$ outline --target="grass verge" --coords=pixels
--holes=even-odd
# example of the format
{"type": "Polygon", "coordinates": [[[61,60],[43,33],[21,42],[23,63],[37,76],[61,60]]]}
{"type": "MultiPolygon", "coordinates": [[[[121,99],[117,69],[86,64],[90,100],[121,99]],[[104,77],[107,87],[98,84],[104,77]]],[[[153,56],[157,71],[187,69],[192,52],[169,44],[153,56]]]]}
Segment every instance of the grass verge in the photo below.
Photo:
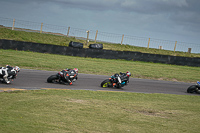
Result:
{"type": "Polygon", "coordinates": [[[200,123],[200,118],[199,114],[200,108],[200,101],[199,96],[173,95],[167,94],[146,94],[134,93],[93,91],[81,90],[39,90],[35,91],[17,91],[6,93],[0,93],[0,120],[1,132],[9,132],[32,133],[39,132],[46,133],[57,132],[62,133],[69,132],[73,132],[102,133],[100,132],[119,133],[131,132],[138,133],[158,133],[162,132],[167,133],[178,133],[182,132],[189,133],[195,133],[199,132],[199,125],[193,123],[200,123]]]}
{"type": "Polygon", "coordinates": [[[27,68],[44,70],[48,70],[59,71],[65,68],[71,68],[78,67],[80,73],[91,74],[107,75],[111,75],[117,72],[124,72],[129,71],[132,73],[132,77],[139,78],[153,79],[162,80],[179,81],[188,82],[195,82],[199,79],[199,75],[200,67],[179,66],[175,65],[164,64],[156,63],[151,63],[135,61],[118,60],[104,59],[90,58],[78,57],[59,55],[51,54],[47,54],[31,52],[20,51],[10,50],[0,50],[0,66],[8,64],[13,66],[17,65],[22,68],[27,68]]]}

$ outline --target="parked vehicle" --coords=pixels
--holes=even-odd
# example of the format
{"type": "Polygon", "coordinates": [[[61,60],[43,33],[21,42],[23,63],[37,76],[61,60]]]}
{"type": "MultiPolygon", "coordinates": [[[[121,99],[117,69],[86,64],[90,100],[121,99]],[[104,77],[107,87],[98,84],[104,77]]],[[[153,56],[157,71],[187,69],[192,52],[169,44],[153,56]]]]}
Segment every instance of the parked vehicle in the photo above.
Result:
{"type": "Polygon", "coordinates": [[[120,75],[116,73],[117,74],[112,75],[109,79],[104,80],[101,84],[101,87],[106,88],[106,87],[110,87],[113,88],[111,87],[119,88],[123,87],[129,83],[129,76],[131,76],[130,72],[122,73],[120,71],[120,75]]]}
{"type": "Polygon", "coordinates": [[[188,86],[187,93],[195,93],[200,94],[200,82],[198,80],[196,84],[197,85],[191,85],[189,88],[188,86]]]}

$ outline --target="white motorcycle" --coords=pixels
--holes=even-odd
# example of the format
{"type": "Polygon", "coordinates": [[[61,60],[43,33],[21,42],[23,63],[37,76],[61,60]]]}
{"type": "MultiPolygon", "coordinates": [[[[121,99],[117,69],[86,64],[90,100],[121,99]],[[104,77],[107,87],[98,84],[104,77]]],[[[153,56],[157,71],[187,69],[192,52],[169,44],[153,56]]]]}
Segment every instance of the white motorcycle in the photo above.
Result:
{"type": "MultiPolygon", "coordinates": [[[[20,70],[21,69],[17,66],[13,68],[13,67],[7,65],[6,68],[8,70],[6,70],[8,74],[8,78],[7,76],[8,81],[10,81],[14,80],[17,76],[17,74],[20,70]]],[[[4,69],[3,70],[1,66],[0,69],[0,80],[2,83],[6,83],[4,78],[3,78],[5,74],[6,73],[4,69]]]]}

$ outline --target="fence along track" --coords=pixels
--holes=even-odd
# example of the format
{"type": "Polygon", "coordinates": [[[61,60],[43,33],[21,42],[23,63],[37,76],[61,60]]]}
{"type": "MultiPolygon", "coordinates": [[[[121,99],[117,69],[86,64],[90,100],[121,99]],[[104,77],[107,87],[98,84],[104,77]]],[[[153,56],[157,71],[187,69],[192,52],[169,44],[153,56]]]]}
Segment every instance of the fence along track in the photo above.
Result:
{"type": "Polygon", "coordinates": [[[195,53],[200,53],[200,44],[181,42],[166,40],[156,39],[152,38],[148,38],[133,36],[125,35],[103,32],[98,31],[75,28],[64,26],[60,26],[56,25],[46,24],[35,22],[25,21],[6,18],[0,18],[0,28],[6,28],[10,29],[15,30],[30,32],[34,32],[48,34],[63,36],[71,37],[80,38],[84,40],[87,40],[87,36],[89,41],[90,40],[97,42],[103,42],[121,44],[127,44],[135,46],[150,48],[160,49],[174,51],[190,52],[195,53]],[[88,31],[90,32],[85,32],[88,31]]]}

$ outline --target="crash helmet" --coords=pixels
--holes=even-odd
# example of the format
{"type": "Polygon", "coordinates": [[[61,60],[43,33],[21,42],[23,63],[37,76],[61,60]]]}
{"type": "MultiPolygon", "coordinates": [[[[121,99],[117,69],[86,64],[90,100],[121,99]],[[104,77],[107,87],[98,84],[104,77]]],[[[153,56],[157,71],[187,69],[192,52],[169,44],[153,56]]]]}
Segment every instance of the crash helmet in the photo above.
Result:
{"type": "Polygon", "coordinates": [[[77,73],[78,73],[78,68],[74,68],[73,70],[77,73]]]}
{"type": "Polygon", "coordinates": [[[113,77],[118,77],[120,75],[117,73],[113,75],[115,76],[113,77]]]}
{"type": "Polygon", "coordinates": [[[16,65],[14,69],[17,71],[15,72],[18,72],[20,71],[20,68],[17,66],[16,65]]]}
{"type": "Polygon", "coordinates": [[[128,71],[127,70],[126,74],[129,78],[131,75],[132,74],[128,71]]]}

